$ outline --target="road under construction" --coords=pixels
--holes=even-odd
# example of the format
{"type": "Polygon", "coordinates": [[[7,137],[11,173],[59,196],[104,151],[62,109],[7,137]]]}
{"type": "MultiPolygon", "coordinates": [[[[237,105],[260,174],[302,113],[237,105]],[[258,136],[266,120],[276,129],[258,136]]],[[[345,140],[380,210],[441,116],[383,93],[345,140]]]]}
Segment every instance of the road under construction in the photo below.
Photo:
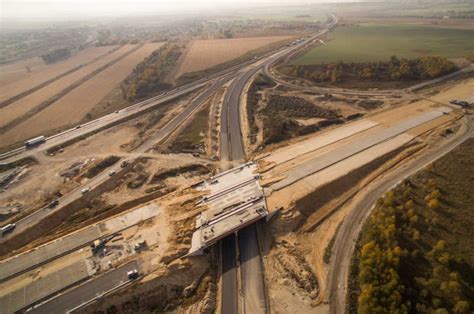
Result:
{"type": "MultiPolygon", "coordinates": [[[[225,70],[208,78],[202,79],[136,104],[127,108],[57,134],[50,137],[41,145],[28,149],[21,147],[0,155],[2,165],[9,165],[31,156],[48,152],[132,118],[142,113],[148,112],[158,105],[202,88],[205,89],[181,113],[176,116],[149,140],[141,145],[136,152],[145,154],[154,144],[167,138],[185,121],[189,118],[210,95],[227,82],[236,76],[227,92],[222,111],[222,132],[225,136],[222,140],[222,159],[234,162],[241,162],[245,159],[238,116],[240,99],[243,89],[252,76],[263,68],[267,63],[272,62],[300,48],[307,42],[323,34],[326,30],[296,45],[284,47],[277,51],[225,70]]],[[[241,281],[246,299],[244,306],[247,312],[266,312],[262,272],[254,222],[268,215],[262,191],[258,184],[259,175],[254,175],[255,164],[249,163],[233,170],[247,168],[241,173],[247,176],[246,182],[229,188],[236,190],[239,198],[238,205],[233,204],[228,208],[220,208],[219,199],[219,191],[208,200],[203,198],[202,202],[215,209],[223,209],[223,215],[217,214],[202,221],[202,234],[198,237],[201,241],[199,249],[216,242],[227,234],[244,228],[240,233],[245,242],[241,244],[241,281]],[[255,278],[255,273],[260,274],[255,278]],[[230,221],[230,225],[225,224],[230,221]],[[244,249],[244,245],[249,247],[244,249]]],[[[15,241],[17,237],[43,221],[47,217],[56,213],[84,197],[84,186],[79,186],[71,192],[61,197],[58,206],[53,208],[43,208],[17,221],[17,227],[13,232],[2,237],[0,242],[15,241]]],[[[71,245],[66,239],[58,244],[58,250],[49,252],[49,247],[39,251],[31,251],[23,257],[32,262],[18,263],[6,260],[17,275],[46,263],[81,247],[75,240],[71,245]],[[32,259],[28,258],[31,254],[38,255],[32,259]]],[[[106,172],[87,182],[87,197],[91,198],[96,194],[94,190],[111,179],[106,172]]],[[[237,287],[230,287],[224,279],[223,289],[230,291],[233,301],[224,301],[224,308],[233,303],[231,313],[237,311],[237,287]]],[[[2,299],[8,307],[17,308],[28,306],[28,304],[16,304],[14,295],[9,295],[8,299],[2,299]]],[[[101,235],[86,232],[83,246],[101,235]]],[[[235,280],[236,260],[228,260],[229,270],[235,280]]],[[[93,287],[102,275],[84,283],[85,287],[93,287]]],[[[82,277],[74,281],[80,281],[91,276],[94,272],[88,268],[82,277]]],[[[80,290],[74,289],[60,299],[76,296],[80,290]]],[[[119,175],[123,171],[120,166],[115,166],[109,170],[119,175]]],[[[9,279],[13,274],[9,273],[3,275],[3,280],[9,279]]],[[[57,290],[66,284],[58,280],[57,290]]],[[[134,160],[125,160],[130,166],[134,165],[134,160]]],[[[26,298],[33,303],[38,299],[26,298]]],[[[78,238],[74,235],[73,240],[78,238]]]]}
{"type": "MultiPolygon", "coordinates": [[[[394,145],[383,149],[390,151],[413,140],[416,136],[408,134],[410,130],[452,113],[452,107],[440,107],[420,113],[386,126],[376,120],[365,119],[350,123],[320,136],[314,141],[307,141],[295,145],[293,151],[277,151],[262,158],[267,164],[274,164],[272,169],[260,172],[259,162],[246,162],[246,158],[240,118],[241,97],[247,85],[258,72],[263,71],[274,77],[268,67],[281,58],[305,46],[330,30],[338,22],[334,17],[322,32],[301,41],[299,45],[284,48],[259,60],[226,70],[210,79],[201,80],[135,105],[121,111],[61,133],[47,139],[47,143],[31,150],[19,149],[0,155],[1,162],[12,163],[31,155],[39,153],[130,118],[159,104],[199,89],[205,88],[186,108],[137,149],[137,155],[144,154],[157,143],[167,138],[195,112],[218,89],[229,83],[222,105],[220,120],[220,156],[225,166],[221,172],[192,186],[203,195],[195,206],[206,208],[196,217],[196,226],[187,256],[199,255],[210,246],[218,244],[221,252],[220,279],[220,312],[225,313],[269,313],[269,307],[260,252],[258,222],[269,217],[273,212],[266,196],[282,190],[362,153],[389,143],[394,145]],[[351,144],[326,152],[327,148],[352,136],[351,144]],[[266,188],[262,187],[263,176],[281,176],[266,188]],[[304,161],[295,166],[287,165],[298,158],[304,161]],[[310,156],[317,151],[316,158],[310,156]],[[357,137],[362,132],[364,137],[357,137]]],[[[36,304],[32,311],[40,313],[47,313],[54,309],[72,310],[97,299],[97,292],[106,293],[128,283],[125,272],[140,268],[139,263],[133,262],[93,279],[96,271],[85,261],[65,267],[65,273],[71,274],[62,280],[57,274],[46,276],[30,287],[34,290],[49,285],[58,291],[67,286],[82,283],[79,287],[46,302],[39,302],[48,296],[41,294],[31,297],[32,292],[16,290],[0,301],[10,310],[25,309],[31,304],[22,301],[27,299],[36,304]]],[[[0,283],[48,262],[58,257],[86,246],[94,240],[109,236],[155,216],[153,211],[137,220],[130,219],[127,226],[115,225],[115,230],[107,230],[97,225],[91,226],[72,235],[1,262],[0,283]]],[[[57,208],[39,210],[17,222],[17,230],[2,238],[0,242],[8,241],[75,200],[82,198],[81,186],[62,198],[57,208]]],[[[86,184],[93,189],[110,179],[106,172],[86,184]]],[[[121,172],[120,166],[112,166],[111,171],[121,172]]],[[[55,291],[43,290],[44,294],[51,294],[55,291]]]]}

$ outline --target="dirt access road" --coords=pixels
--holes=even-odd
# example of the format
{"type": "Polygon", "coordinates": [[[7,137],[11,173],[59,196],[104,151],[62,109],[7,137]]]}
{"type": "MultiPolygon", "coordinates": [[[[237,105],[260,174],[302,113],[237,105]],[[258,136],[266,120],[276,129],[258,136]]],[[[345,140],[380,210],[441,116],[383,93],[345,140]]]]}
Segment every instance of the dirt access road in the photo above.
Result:
{"type": "Polygon", "coordinates": [[[473,118],[464,117],[468,120],[463,133],[461,130],[461,135],[451,141],[444,146],[436,147],[427,154],[397,169],[386,177],[371,184],[362,192],[366,194],[361,199],[357,199],[350,213],[344,220],[339,231],[336,236],[333,248],[333,256],[329,270],[328,289],[328,294],[330,297],[330,313],[344,313],[346,305],[347,283],[351,258],[353,254],[355,243],[363,224],[373,208],[376,201],[387,191],[395,186],[406,178],[414,174],[429,164],[444,156],[470,137],[474,136],[473,118]]]}

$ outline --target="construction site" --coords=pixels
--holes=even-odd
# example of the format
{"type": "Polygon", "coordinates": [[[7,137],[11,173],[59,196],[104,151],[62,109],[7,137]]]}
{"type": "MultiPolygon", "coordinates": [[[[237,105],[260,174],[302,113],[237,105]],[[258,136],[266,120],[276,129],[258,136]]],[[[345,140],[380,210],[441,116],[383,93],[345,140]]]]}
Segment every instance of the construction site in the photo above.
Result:
{"type": "Polygon", "coordinates": [[[0,155],[0,313],[136,313],[159,312],[188,313],[339,313],[346,302],[333,296],[336,289],[345,297],[351,252],[361,226],[377,199],[389,189],[451,150],[473,135],[474,80],[472,63],[454,73],[399,89],[356,90],[300,82],[278,71],[277,65],[315,45],[323,45],[325,36],[337,26],[340,19],[329,13],[316,31],[278,38],[279,45],[225,68],[82,124],[73,125],[55,134],[37,137],[0,155]],[[350,235],[351,241],[340,241],[337,234],[350,235]]]}

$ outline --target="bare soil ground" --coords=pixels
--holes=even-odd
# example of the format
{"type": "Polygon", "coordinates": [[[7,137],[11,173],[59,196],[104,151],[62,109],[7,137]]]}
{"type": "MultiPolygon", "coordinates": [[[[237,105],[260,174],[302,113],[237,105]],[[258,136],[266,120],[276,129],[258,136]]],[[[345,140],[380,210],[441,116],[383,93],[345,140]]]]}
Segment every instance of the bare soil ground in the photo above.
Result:
{"type": "Polygon", "coordinates": [[[153,231],[158,230],[162,239],[161,231],[163,227],[166,232],[166,243],[160,242],[159,246],[145,252],[140,255],[141,266],[146,276],[127,289],[124,289],[85,308],[80,312],[87,313],[93,311],[106,311],[115,310],[121,312],[133,311],[137,313],[154,311],[180,313],[213,313],[216,294],[216,260],[213,253],[207,255],[190,258],[182,258],[189,248],[193,229],[195,225],[195,217],[198,211],[193,211],[195,203],[200,194],[190,193],[186,189],[161,198],[158,202],[164,213],[158,223],[153,225],[153,231]],[[154,253],[158,248],[158,254],[154,253]]]}
{"type": "Polygon", "coordinates": [[[274,37],[254,37],[242,38],[222,39],[200,40],[196,40],[189,44],[192,45],[183,56],[184,60],[180,65],[179,70],[176,72],[175,79],[185,73],[202,70],[234,59],[250,51],[264,46],[273,43],[290,38],[289,36],[276,36],[274,37]]]}
{"type": "Polygon", "coordinates": [[[0,140],[5,145],[17,142],[45,132],[49,130],[53,130],[77,123],[84,119],[87,113],[93,109],[97,104],[132,71],[136,64],[140,62],[152,52],[162,45],[161,43],[151,43],[146,45],[117,63],[81,85],[77,88],[50,106],[33,117],[20,124],[13,129],[0,136],[0,140]]]}
{"type": "MultiPolygon", "coordinates": [[[[275,312],[286,312],[290,309],[299,313],[328,313],[329,309],[325,301],[330,299],[326,292],[327,278],[329,269],[324,260],[324,252],[337,228],[351,208],[350,202],[343,204],[351,195],[376,178],[381,177],[388,171],[403,160],[413,158],[413,156],[425,151],[426,145],[438,145],[445,140],[445,128],[455,128],[456,120],[447,124],[445,115],[422,127],[412,129],[408,134],[421,137],[421,143],[391,156],[375,165],[365,169],[361,175],[352,174],[349,168],[334,169],[347,175],[343,178],[354,181],[348,184],[342,184],[338,181],[332,188],[316,187],[315,182],[324,180],[324,171],[306,182],[286,189],[288,193],[278,196],[273,194],[267,199],[270,210],[277,205],[287,204],[273,219],[270,224],[265,225],[265,237],[263,241],[264,253],[265,276],[268,280],[270,303],[273,309],[283,309],[275,312]],[[317,277],[321,293],[317,303],[310,300],[304,292],[294,288],[294,276],[287,280],[284,275],[275,276],[278,271],[278,262],[275,257],[288,250],[298,252],[305,260],[317,277]],[[311,199],[301,202],[294,200],[301,197],[298,193],[305,189],[311,190],[311,186],[320,192],[312,192],[311,199]],[[345,185],[344,191],[335,198],[330,195],[345,185]],[[329,198],[320,204],[316,199],[329,198]],[[330,212],[329,216],[324,217],[323,212],[330,212]],[[427,131],[431,128],[436,130],[427,131]],[[309,212],[302,209],[307,208],[309,212]]],[[[390,125],[409,116],[413,116],[440,104],[426,100],[411,103],[407,102],[404,106],[390,110],[383,110],[370,118],[386,125],[390,125]]],[[[467,97],[472,89],[472,79],[456,84],[449,84],[437,89],[442,91],[430,98],[445,103],[455,95],[459,98],[467,97]]],[[[288,146],[286,150],[291,151],[292,146],[288,146]]],[[[290,163],[298,163],[297,158],[290,163]]],[[[303,277],[301,272],[295,277],[303,277]]],[[[329,169],[326,174],[331,175],[329,169]]],[[[454,115],[449,115],[452,120],[454,115]]],[[[433,91],[427,91],[428,95],[433,91]]]]}
{"type": "MultiPolygon", "coordinates": [[[[148,138],[157,130],[161,128],[178,112],[184,108],[183,105],[190,99],[186,98],[163,106],[152,112],[106,130],[66,147],[62,153],[58,153],[54,156],[36,155],[39,163],[23,167],[17,180],[8,186],[7,190],[0,194],[0,208],[18,207],[20,211],[13,215],[8,215],[8,219],[15,219],[19,216],[46,204],[52,199],[56,198],[57,192],[66,193],[78,185],[77,180],[67,180],[65,176],[60,175],[66,172],[83,171],[87,168],[87,164],[93,164],[95,160],[103,159],[113,155],[130,158],[139,157],[132,150],[148,138]]],[[[192,155],[164,155],[148,154],[149,158],[160,160],[161,169],[193,162],[192,155]]],[[[113,202],[117,203],[141,196],[146,195],[145,190],[153,186],[146,186],[140,190],[132,190],[121,198],[117,196],[113,202]]]]}
{"type": "Polygon", "coordinates": [[[128,45],[108,55],[103,57],[96,61],[56,81],[45,87],[40,89],[25,97],[5,107],[0,109],[0,126],[4,125],[24,114],[64,89],[102,66],[115,59],[134,47],[132,45],[128,45]]]}
{"type": "Polygon", "coordinates": [[[89,62],[95,58],[100,56],[115,48],[115,46],[105,46],[103,47],[90,47],[78,52],[77,54],[65,60],[48,65],[46,65],[41,58],[33,58],[6,65],[0,66],[0,100],[4,100],[20,93],[42,83],[82,64],[89,62]],[[31,71],[29,74],[25,66],[29,66],[31,71]]]}
{"type": "MultiPolygon", "coordinates": [[[[373,106],[364,105],[368,100],[361,97],[341,96],[323,95],[318,93],[298,91],[289,91],[285,88],[280,86],[274,87],[262,88],[258,91],[250,91],[246,94],[247,110],[247,116],[252,117],[249,121],[252,133],[245,143],[247,150],[251,153],[256,153],[262,151],[269,152],[273,150],[277,147],[284,146],[300,138],[308,138],[320,133],[323,129],[332,128],[336,124],[344,121],[347,123],[353,120],[386,108],[387,108],[404,100],[398,98],[382,97],[370,99],[369,101],[378,104],[373,106]],[[272,102],[272,97],[282,97],[289,100],[296,99],[299,103],[304,102],[313,104],[315,110],[319,110],[321,114],[325,114],[333,113],[340,121],[333,119],[328,119],[323,115],[319,116],[314,114],[303,114],[301,104],[288,102],[287,107],[279,110],[272,109],[268,110],[268,103],[272,102]],[[277,123],[275,121],[279,114],[292,123],[290,125],[294,131],[289,137],[281,128],[276,128],[277,123]],[[264,141],[268,139],[268,134],[278,134],[278,129],[282,135],[279,141],[271,144],[264,141]]],[[[248,118],[241,118],[244,121],[248,118]]]]}

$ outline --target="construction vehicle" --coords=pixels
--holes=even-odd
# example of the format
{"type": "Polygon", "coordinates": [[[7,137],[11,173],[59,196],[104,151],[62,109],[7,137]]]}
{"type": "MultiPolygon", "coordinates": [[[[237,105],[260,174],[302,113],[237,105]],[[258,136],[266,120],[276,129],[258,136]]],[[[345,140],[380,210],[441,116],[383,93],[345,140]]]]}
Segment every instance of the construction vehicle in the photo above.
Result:
{"type": "Polygon", "coordinates": [[[468,108],[472,106],[472,104],[466,101],[462,100],[452,100],[451,99],[450,104],[461,106],[463,108],[468,108]]]}
{"type": "Polygon", "coordinates": [[[138,252],[146,247],[146,242],[144,239],[144,241],[136,243],[134,246],[134,250],[137,252],[138,252]]]}

